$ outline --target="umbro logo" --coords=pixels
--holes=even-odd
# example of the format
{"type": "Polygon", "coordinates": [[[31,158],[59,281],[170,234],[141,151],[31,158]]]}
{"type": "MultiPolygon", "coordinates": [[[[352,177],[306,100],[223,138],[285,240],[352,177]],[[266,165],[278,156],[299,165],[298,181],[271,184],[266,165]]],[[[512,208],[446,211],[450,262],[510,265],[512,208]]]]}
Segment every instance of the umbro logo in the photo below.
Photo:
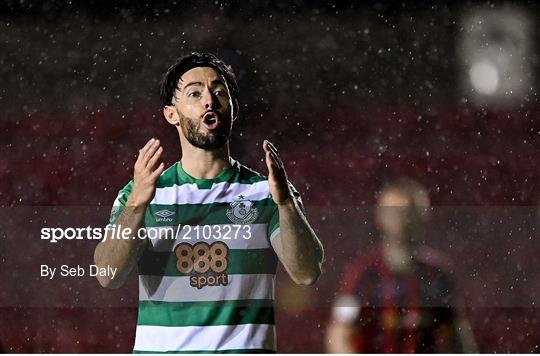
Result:
{"type": "Polygon", "coordinates": [[[176,212],[165,209],[153,213],[156,217],[156,222],[172,222],[172,216],[176,214],[174,213],[176,212]]]}

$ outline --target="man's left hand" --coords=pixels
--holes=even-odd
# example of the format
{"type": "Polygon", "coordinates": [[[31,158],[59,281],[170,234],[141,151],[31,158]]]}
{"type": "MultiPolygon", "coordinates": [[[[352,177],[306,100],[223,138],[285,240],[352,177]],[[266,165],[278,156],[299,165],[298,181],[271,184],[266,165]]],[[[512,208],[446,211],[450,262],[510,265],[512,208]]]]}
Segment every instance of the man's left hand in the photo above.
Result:
{"type": "Polygon", "coordinates": [[[266,140],[263,141],[263,149],[265,153],[265,159],[269,173],[268,174],[268,180],[271,194],[274,201],[277,205],[286,205],[294,202],[292,193],[289,187],[287,177],[282,160],[281,159],[277,150],[273,144],[266,140]]]}

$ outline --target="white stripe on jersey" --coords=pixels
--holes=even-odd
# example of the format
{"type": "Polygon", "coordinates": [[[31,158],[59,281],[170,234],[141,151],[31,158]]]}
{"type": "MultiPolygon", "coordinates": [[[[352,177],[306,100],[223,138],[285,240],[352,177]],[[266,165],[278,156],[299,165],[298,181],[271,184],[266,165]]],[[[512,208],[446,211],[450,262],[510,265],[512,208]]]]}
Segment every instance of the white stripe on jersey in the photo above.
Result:
{"type": "Polygon", "coordinates": [[[199,189],[195,183],[178,185],[174,185],[169,187],[157,188],[155,195],[150,204],[160,204],[164,205],[181,204],[200,204],[229,203],[235,201],[241,194],[246,200],[255,201],[263,200],[270,197],[269,185],[267,180],[250,184],[225,182],[215,183],[211,189],[199,189]]]}
{"type": "Polygon", "coordinates": [[[201,351],[251,349],[260,349],[275,350],[275,326],[264,324],[243,324],[241,325],[199,326],[179,327],[147,326],[140,325],[136,327],[136,339],[134,347],[134,351],[142,351],[163,352],[172,350],[193,351],[201,351]]]}
{"type": "Polygon", "coordinates": [[[274,287],[275,275],[271,274],[230,274],[228,277],[228,286],[209,286],[199,289],[190,285],[190,276],[181,277],[175,276],[155,276],[143,275],[139,276],[139,300],[144,301],[149,300],[153,301],[176,302],[195,302],[214,301],[218,302],[227,300],[274,299],[274,287]]]}

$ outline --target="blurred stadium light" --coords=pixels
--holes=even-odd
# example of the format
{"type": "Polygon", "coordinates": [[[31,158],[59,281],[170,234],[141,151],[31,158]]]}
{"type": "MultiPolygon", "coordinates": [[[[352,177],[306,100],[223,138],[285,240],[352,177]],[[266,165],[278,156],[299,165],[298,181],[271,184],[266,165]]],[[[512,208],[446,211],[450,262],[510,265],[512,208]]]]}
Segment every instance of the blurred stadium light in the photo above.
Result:
{"type": "Polygon", "coordinates": [[[462,88],[464,97],[478,105],[485,105],[497,107],[505,107],[517,105],[528,100],[528,95],[532,89],[533,75],[531,62],[532,38],[532,21],[528,14],[517,7],[508,5],[497,8],[493,6],[488,8],[482,7],[466,10],[461,17],[461,34],[458,38],[458,51],[462,68],[462,88]]]}

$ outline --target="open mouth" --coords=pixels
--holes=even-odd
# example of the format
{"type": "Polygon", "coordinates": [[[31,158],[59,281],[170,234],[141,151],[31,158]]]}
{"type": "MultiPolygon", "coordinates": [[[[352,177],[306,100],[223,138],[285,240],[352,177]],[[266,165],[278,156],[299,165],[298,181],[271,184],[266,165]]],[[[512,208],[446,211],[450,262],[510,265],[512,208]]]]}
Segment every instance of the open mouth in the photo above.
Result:
{"type": "Polygon", "coordinates": [[[207,129],[211,130],[215,129],[219,126],[220,122],[219,118],[217,114],[213,112],[207,112],[203,117],[203,124],[207,129]]]}

